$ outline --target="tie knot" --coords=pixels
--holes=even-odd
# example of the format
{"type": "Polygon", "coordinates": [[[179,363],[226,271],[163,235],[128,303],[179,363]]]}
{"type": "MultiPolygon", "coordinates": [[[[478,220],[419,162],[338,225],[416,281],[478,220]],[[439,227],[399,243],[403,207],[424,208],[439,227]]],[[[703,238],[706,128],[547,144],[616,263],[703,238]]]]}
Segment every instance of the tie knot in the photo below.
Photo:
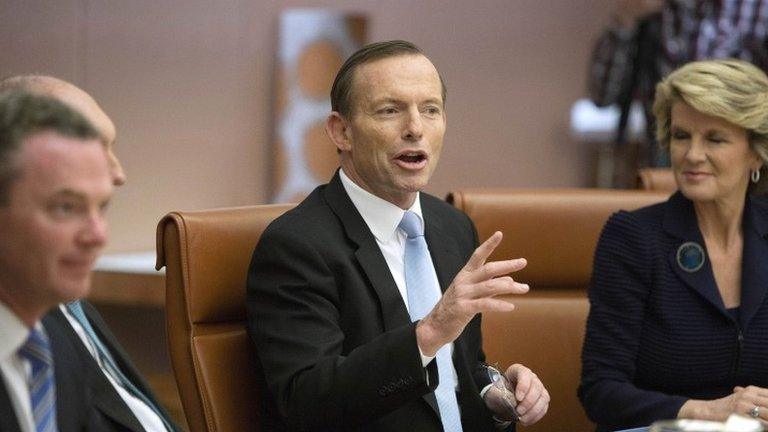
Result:
{"type": "Polygon", "coordinates": [[[34,328],[24,344],[19,350],[19,355],[32,363],[41,363],[47,365],[52,365],[52,355],[49,340],[46,334],[41,329],[34,328]]]}
{"type": "Polygon", "coordinates": [[[413,238],[423,236],[423,228],[420,220],[417,214],[411,211],[406,211],[404,214],[399,226],[406,234],[408,238],[413,238]]]}
{"type": "Polygon", "coordinates": [[[86,319],[84,311],[80,302],[76,300],[67,304],[66,306],[70,313],[81,322],[86,319]]]}

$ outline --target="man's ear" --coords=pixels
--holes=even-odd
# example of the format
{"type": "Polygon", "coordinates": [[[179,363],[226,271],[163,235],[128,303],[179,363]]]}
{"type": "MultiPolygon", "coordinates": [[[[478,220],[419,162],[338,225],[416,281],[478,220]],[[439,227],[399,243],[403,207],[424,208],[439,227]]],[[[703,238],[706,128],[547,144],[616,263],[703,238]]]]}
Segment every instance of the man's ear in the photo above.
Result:
{"type": "Polygon", "coordinates": [[[352,150],[351,149],[348,124],[345,118],[339,113],[334,111],[326,118],[325,129],[327,134],[337,148],[339,152],[352,150]]]}

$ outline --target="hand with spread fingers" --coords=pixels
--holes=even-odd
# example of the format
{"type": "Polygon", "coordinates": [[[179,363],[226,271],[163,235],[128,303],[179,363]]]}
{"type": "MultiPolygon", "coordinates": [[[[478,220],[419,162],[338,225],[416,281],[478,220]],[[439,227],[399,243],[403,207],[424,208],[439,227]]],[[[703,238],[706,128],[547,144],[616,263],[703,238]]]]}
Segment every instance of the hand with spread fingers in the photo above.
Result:
{"type": "Polygon", "coordinates": [[[417,324],[416,333],[418,345],[424,355],[433,356],[440,347],[455,340],[477,313],[493,311],[508,312],[514,309],[514,304],[499,297],[505,295],[526,293],[529,289],[528,285],[516,282],[508,274],[523,269],[527,263],[523,258],[502,261],[486,262],[493,251],[501,242],[502,234],[497,231],[474,251],[467,263],[455,278],[433,309],[417,324]]]}

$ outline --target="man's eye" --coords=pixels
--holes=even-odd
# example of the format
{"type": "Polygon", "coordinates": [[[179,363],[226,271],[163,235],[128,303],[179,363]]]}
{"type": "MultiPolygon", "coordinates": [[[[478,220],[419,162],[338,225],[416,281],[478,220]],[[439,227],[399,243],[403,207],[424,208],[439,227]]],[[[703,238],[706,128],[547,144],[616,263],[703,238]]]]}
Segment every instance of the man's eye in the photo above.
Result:
{"type": "Polygon", "coordinates": [[[379,112],[382,114],[392,115],[397,113],[397,109],[393,107],[385,107],[387,108],[382,108],[379,112]]]}
{"type": "Polygon", "coordinates": [[[439,108],[435,107],[427,107],[425,110],[427,114],[434,115],[439,115],[441,111],[440,110],[439,108]]]}
{"type": "Polygon", "coordinates": [[[78,210],[78,205],[74,203],[70,202],[63,202],[57,203],[52,204],[49,208],[52,214],[56,216],[69,216],[75,214],[78,210]]]}
{"type": "Polygon", "coordinates": [[[688,134],[686,133],[677,131],[672,133],[672,138],[678,140],[686,139],[688,138],[688,134]]]}

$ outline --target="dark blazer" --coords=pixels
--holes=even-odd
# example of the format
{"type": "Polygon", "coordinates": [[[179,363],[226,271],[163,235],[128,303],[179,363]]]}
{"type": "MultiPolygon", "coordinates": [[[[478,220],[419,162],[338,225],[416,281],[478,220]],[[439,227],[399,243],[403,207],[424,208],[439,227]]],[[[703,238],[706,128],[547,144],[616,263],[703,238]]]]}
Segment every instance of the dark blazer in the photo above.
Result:
{"type": "MultiPolygon", "coordinates": [[[[264,418],[270,429],[309,430],[355,430],[375,431],[394,430],[442,431],[433,390],[439,382],[434,360],[424,371],[416,342],[415,331],[395,282],[374,237],[349,198],[336,174],[329,184],[318,188],[298,206],[277,219],[267,228],[254,252],[248,275],[247,288],[248,329],[263,367],[273,412],[267,411],[264,418]]],[[[425,221],[425,234],[441,287],[444,291],[472,253],[477,242],[475,229],[467,216],[438,199],[422,193],[421,203],[425,221]]],[[[460,391],[458,395],[464,431],[495,430],[491,415],[478,393],[489,380],[480,364],[484,360],[478,315],[455,342],[454,365],[458,374],[460,391]]]]}
{"type": "Polygon", "coordinates": [[[741,304],[737,316],[727,311],[717,288],[709,260],[697,272],[687,272],[677,264],[677,249],[685,242],[696,242],[706,250],[691,201],[678,192],[666,202],[631,212],[618,212],[611,217],[604,228],[597,247],[589,296],[591,305],[582,355],[582,379],[579,396],[589,417],[597,423],[600,431],[614,430],[647,425],[656,420],[675,418],[682,404],[689,399],[715,399],[731,394],[734,386],[755,385],[768,388],[768,203],[762,198],[747,198],[743,219],[743,252],[741,304]]]}
{"type": "MultiPolygon", "coordinates": [[[[47,322],[59,329],[61,335],[69,341],[75,348],[76,354],[83,365],[85,375],[92,398],[92,404],[95,409],[89,421],[91,430],[110,431],[140,432],[144,430],[140,423],[114,388],[59,308],[54,308],[46,317],[47,322]]],[[[117,364],[126,377],[150,399],[158,408],[166,420],[175,430],[179,430],[163,407],[158,403],[157,399],[145,381],[95,308],[86,301],[81,300],[85,314],[100,339],[109,350],[117,364]]],[[[57,375],[57,385],[59,379],[57,375]]]]}
{"type": "MultiPolygon", "coordinates": [[[[82,363],[76,352],[76,347],[67,339],[59,326],[48,317],[44,317],[42,322],[50,341],[54,364],[54,376],[56,384],[56,399],[57,423],[59,432],[71,432],[92,430],[88,427],[91,418],[90,407],[91,396],[88,388],[81,385],[85,380],[82,363]]],[[[0,432],[20,432],[19,424],[4,380],[0,376],[0,432]]]]}

